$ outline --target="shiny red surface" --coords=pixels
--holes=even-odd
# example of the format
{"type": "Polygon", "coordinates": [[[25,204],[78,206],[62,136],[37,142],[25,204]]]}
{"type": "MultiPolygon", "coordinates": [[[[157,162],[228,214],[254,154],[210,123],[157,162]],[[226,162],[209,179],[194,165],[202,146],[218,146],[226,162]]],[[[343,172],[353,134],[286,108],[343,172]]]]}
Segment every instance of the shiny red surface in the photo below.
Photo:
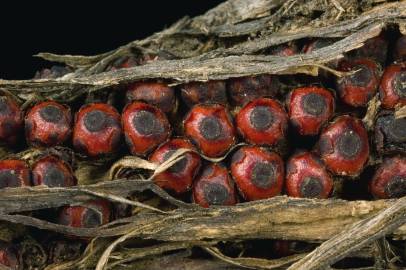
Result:
{"type": "Polygon", "coordinates": [[[4,102],[5,108],[4,106],[4,111],[0,111],[0,140],[3,144],[10,145],[14,145],[18,138],[19,134],[23,127],[23,115],[21,110],[17,102],[13,98],[6,96],[1,96],[0,99],[1,102],[4,102]]]}
{"type": "Polygon", "coordinates": [[[50,147],[58,145],[63,143],[70,137],[72,129],[71,125],[72,123],[72,118],[69,106],[68,107],[53,101],[46,101],[38,104],[31,108],[25,118],[25,128],[27,141],[31,144],[35,146],[50,147]],[[47,121],[41,117],[40,111],[44,108],[49,106],[56,108],[60,110],[62,116],[60,120],[56,122],[47,121]]]}
{"type": "Polygon", "coordinates": [[[32,166],[32,180],[34,186],[41,185],[48,185],[44,182],[44,178],[51,168],[55,168],[59,171],[63,173],[64,177],[64,183],[59,183],[62,184],[54,187],[63,187],[76,186],[77,182],[71,167],[66,162],[59,158],[55,156],[51,155],[47,155],[37,160],[32,166]]]}
{"type": "Polygon", "coordinates": [[[346,115],[342,116],[338,117],[328,126],[322,131],[318,144],[318,151],[322,160],[323,160],[329,170],[335,174],[340,175],[356,176],[362,171],[369,157],[369,145],[367,132],[360,119],[346,115]],[[360,149],[356,156],[352,158],[345,158],[337,149],[338,139],[346,132],[354,133],[358,135],[361,141],[360,149]]]}
{"type": "Polygon", "coordinates": [[[110,105],[103,103],[92,103],[94,104],[84,105],[75,116],[75,121],[73,133],[73,144],[75,149],[91,157],[96,157],[101,155],[110,154],[116,151],[119,145],[122,132],[120,122],[120,116],[116,109],[110,105]],[[89,131],[84,124],[84,119],[85,115],[96,110],[104,112],[110,118],[108,125],[100,131],[94,132],[89,131]]]}
{"type": "Polygon", "coordinates": [[[201,152],[203,154],[209,157],[218,157],[224,154],[234,145],[236,140],[235,135],[235,130],[228,112],[224,106],[217,104],[201,104],[193,107],[189,112],[184,121],[184,129],[185,135],[193,141],[201,152]],[[203,137],[199,128],[201,121],[208,117],[213,117],[218,120],[221,125],[222,131],[221,137],[216,139],[210,140],[203,137]]]}
{"type": "Polygon", "coordinates": [[[181,85],[180,88],[183,101],[189,106],[192,106],[197,104],[206,103],[216,103],[224,105],[227,105],[227,94],[226,85],[225,81],[215,80],[204,82],[193,82],[181,85]]]}
{"type": "Polygon", "coordinates": [[[288,118],[287,114],[283,108],[278,101],[272,99],[266,98],[261,98],[252,101],[242,108],[237,115],[235,119],[238,131],[244,137],[245,141],[252,144],[261,145],[272,146],[276,144],[286,136],[288,125],[288,118]],[[265,130],[261,131],[256,129],[251,125],[250,120],[250,115],[252,111],[256,106],[263,106],[269,108],[269,109],[273,115],[274,119],[273,123],[265,130]]]}
{"type": "Polygon", "coordinates": [[[231,166],[231,174],[242,196],[248,201],[257,200],[273,197],[281,193],[284,181],[284,164],[282,159],[278,154],[264,150],[263,148],[252,146],[244,146],[235,153],[232,159],[231,166]],[[252,175],[254,167],[258,163],[266,163],[275,165],[276,170],[272,184],[266,188],[262,188],[255,185],[252,181],[252,175]]]}
{"type": "Polygon", "coordinates": [[[228,172],[226,168],[218,164],[214,163],[215,164],[210,164],[204,168],[201,174],[197,178],[194,185],[193,190],[193,198],[194,202],[206,208],[211,207],[205,196],[205,190],[207,186],[213,183],[221,185],[227,190],[228,194],[227,198],[222,205],[235,205],[237,202],[237,197],[234,185],[228,172]]]}
{"type": "Polygon", "coordinates": [[[366,59],[358,59],[351,61],[343,60],[339,65],[338,69],[341,71],[357,71],[361,66],[366,68],[371,71],[372,77],[366,82],[364,82],[357,85],[350,81],[351,76],[356,76],[355,74],[347,75],[337,80],[337,89],[339,94],[342,101],[351,106],[356,107],[361,107],[366,106],[368,102],[375,94],[377,90],[379,82],[378,65],[374,61],[364,58],[366,59]]]}
{"type": "Polygon", "coordinates": [[[406,179],[406,158],[404,157],[396,156],[391,158],[386,158],[376,171],[370,183],[369,188],[371,193],[375,198],[382,199],[387,199],[391,197],[385,190],[390,181],[395,177],[400,177],[398,178],[406,179]]]}
{"type": "Polygon", "coordinates": [[[18,186],[9,186],[12,187],[20,187],[29,186],[31,185],[30,170],[28,166],[25,161],[20,160],[10,159],[8,160],[1,160],[0,163],[0,173],[3,172],[10,172],[18,177],[19,181],[19,182],[18,186]]]}
{"type": "Polygon", "coordinates": [[[320,131],[321,126],[327,122],[332,116],[334,112],[335,105],[333,96],[331,92],[321,87],[310,86],[306,87],[298,88],[292,91],[288,97],[287,101],[287,105],[289,117],[292,124],[296,127],[298,132],[302,135],[311,135],[309,136],[317,135],[320,131]],[[324,101],[325,99],[326,106],[322,114],[316,116],[308,113],[304,110],[302,105],[303,97],[311,93],[313,93],[323,97],[324,101]]]}
{"type": "Polygon", "coordinates": [[[156,82],[137,82],[128,86],[127,90],[126,95],[127,102],[138,101],[142,101],[157,107],[166,113],[173,111],[175,107],[176,103],[175,93],[173,88],[164,83],[156,82]]]}
{"type": "Polygon", "coordinates": [[[109,202],[104,200],[94,200],[88,202],[81,205],[69,206],[64,207],[61,211],[59,218],[59,224],[74,227],[81,228],[85,227],[83,223],[83,218],[88,208],[91,208],[95,210],[99,213],[101,213],[102,219],[102,225],[108,223],[110,220],[111,210],[111,206],[109,202]]]}
{"type": "Polygon", "coordinates": [[[382,107],[389,109],[394,109],[397,104],[401,106],[406,105],[406,98],[401,98],[395,90],[394,87],[395,78],[402,73],[406,73],[406,62],[402,62],[397,64],[393,64],[389,66],[385,69],[381,79],[379,91],[380,93],[380,99],[382,103],[382,107]]]}
{"type": "Polygon", "coordinates": [[[327,171],[323,163],[315,156],[309,152],[303,152],[295,155],[290,158],[287,163],[286,180],[285,182],[287,195],[294,197],[305,197],[302,193],[300,189],[302,183],[305,178],[310,177],[314,177],[320,180],[322,187],[322,192],[316,198],[323,199],[328,198],[332,192],[333,186],[333,179],[327,171]]]}
{"type": "MultiPolygon", "coordinates": [[[[196,153],[192,152],[185,153],[186,164],[182,170],[174,172],[169,169],[155,176],[153,180],[157,185],[165,189],[173,190],[177,193],[183,193],[191,189],[193,181],[199,170],[201,164],[201,160],[200,156],[196,153]]],[[[184,139],[176,138],[178,139],[173,139],[160,146],[158,149],[153,152],[149,159],[151,162],[159,164],[163,163],[166,159],[166,155],[171,152],[183,148],[188,149],[195,150],[195,147],[188,141],[184,139]]]]}

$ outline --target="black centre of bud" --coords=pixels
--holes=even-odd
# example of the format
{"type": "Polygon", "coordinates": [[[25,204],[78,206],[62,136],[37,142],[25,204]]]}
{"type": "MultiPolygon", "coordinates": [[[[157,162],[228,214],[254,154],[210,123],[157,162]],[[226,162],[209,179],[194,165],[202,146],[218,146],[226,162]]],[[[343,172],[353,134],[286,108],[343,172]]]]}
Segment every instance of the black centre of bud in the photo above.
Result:
{"type": "Polygon", "coordinates": [[[133,119],[133,125],[139,134],[146,136],[154,135],[158,135],[164,132],[164,128],[162,125],[153,113],[148,111],[140,111],[135,114],[135,115],[133,119]]]}
{"type": "Polygon", "coordinates": [[[401,98],[406,98],[406,72],[402,71],[395,77],[394,82],[394,89],[397,94],[401,98]]]}
{"type": "Polygon", "coordinates": [[[205,199],[209,205],[222,205],[228,200],[229,194],[229,193],[226,187],[220,184],[216,183],[207,183],[204,187],[204,195],[205,199]]]}
{"type": "Polygon", "coordinates": [[[253,170],[252,168],[251,179],[252,183],[257,187],[264,189],[269,188],[276,182],[276,170],[275,165],[271,163],[260,162],[255,164],[253,170]]]}
{"type": "Polygon", "coordinates": [[[20,181],[17,175],[13,173],[9,170],[2,170],[4,171],[0,171],[0,190],[1,188],[12,187],[19,187],[20,185],[20,181]]]}
{"type": "Polygon", "coordinates": [[[353,158],[360,152],[362,144],[362,141],[358,134],[357,134],[353,131],[346,131],[345,133],[338,138],[337,145],[337,149],[340,154],[344,157],[348,159],[353,158]]]}
{"type": "MultiPolygon", "coordinates": [[[[169,171],[173,173],[179,173],[183,172],[186,167],[188,158],[187,154],[186,156],[171,166],[168,170],[169,171]]],[[[177,150],[170,150],[164,154],[164,161],[168,160],[176,151],[177,150]]]]}
{"type": "Polygon", "coordinates": [[[44,119],[46,122],[57,123],[63,118],[63,112],[57,107],[52,105],[48,105],[48,106],[42,108],[39,112],[40,115],[42,119],[44,119]]]}
{"type": "Polygon", "coordinates": [[[391,198],[398,198],[402,197],[406,195],[406,177],[399,176],[395,176],[394,178],[389,181],[385,189],[385,193],[391,198]]]}
{"type": "Polygon", "coordinates": [[[43,180],[44,184],[48,186],[49,187],[64,187],[65,185],[65,176],[63,172],[56,167],[54,166],[49,166],[48,169],[45,174],[43,180]]]}
{"type": "Polygon", "coordinates": [[[82,217],[82,223],[83,227],[88,228],[93,228],[102,225],[102,221],[103,217],[102,218],[102,213],[95,209],[91,208],[87,208],[84,213],[82,217]]]}
{"type": "Polygon", "coordinates": [[[322,114],[325,110],[327,106],[327,104],[323,96],[320,95],[315,93],[311,93],[306,95],[305,95],[302,100],[302,107],[305,112],[309,114],[314,116],[318,116],[322,114]]]}
{"type": "Polygon", "coordinates": [[[373,74],[372,72],[367,66],[363,65],[359,65],[352,68],[352,71],[355,71],[355,73],[350,75],[349,79],[350,81],[353,85],[362,87],[363,86],[367,86],[370,82],[372,80],[373,74]]]}
{"type": "Polygon", "coordinates": [[[308,198],[315,198],[319,197],[323,190],[323,187],[320,180],[318,178],[314,177],[306,177],[302,182],[300,186],[300,192],[303,197],[308,198]]]}
{"type": "Polygon", "coordinates": [[[202,119],[199,125],[199,130],[201,134],[205,139],[210,140],[214,140],[219,139],[222,135],[222,126],[218,119],[216,117],[210,116],[203,119],[202,119]]]}
{"type": "Polygon", "coordinates": [[[106,128],[108,120],[108,116],[103,112],[99,110],[95,110],[86,114],[84,118],[84,124],[87,130],[91,132],[98,132],[106,128]]]}
{"type": "Polygon", "coordinates": [[[251,111],[250,118],[250,122],[251,124],[256,130],[263,131],[269,128],[272,124],[274,120],[273,114],[272,113],[268,107],[262,106],[257,106],[251,111]]]}
{"type": "Polygon", "coordinates": [[[394,118],[393,119],[391,122],[388,130],[393,140],[397,142],[405,142],[406,140],[406,118],[397,118],[399,119],[394,118]]]}
{"type": "Polygon", "coordinates": [[[5,114],[9,113],[9,108],[7,100],[5,97],[0,97],[0,114],[5,114]]]}

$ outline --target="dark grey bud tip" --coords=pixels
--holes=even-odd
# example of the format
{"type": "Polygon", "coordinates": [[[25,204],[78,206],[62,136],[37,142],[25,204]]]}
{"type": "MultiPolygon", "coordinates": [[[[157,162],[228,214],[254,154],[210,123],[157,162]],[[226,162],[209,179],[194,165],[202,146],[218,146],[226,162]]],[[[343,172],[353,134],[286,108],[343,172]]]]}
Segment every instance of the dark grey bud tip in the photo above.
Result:
{"type": "Polygon", "coordinates": [[[206,200],[209,205],[222,205],[228,200],[229,194],[229,193],[226,187],[220,184],[216,183],[209,183],[204,186],[204,196],[206,200]]]}
{"type": "Polygon", "coordinates": [[[256,163],[252,171],[251,178],[252,182],[256,187],[263,188],[263,189],[270,188],[276,181],[276,169],[274,164],[270,163],[260,162],[262,163],[256,163]]]}
{"type": "Polygon", "coordinates": [[[251,111],[250,118],[250,122],[251,124],[256,130],[263,131],[269,128],[272,124],[274,120],[273,114],[272,113],[268,107],[262,106],[257,106],[251,111]]]}
{"type": "Polygon", "coordinates": [[[350,81],[353,85],[362,87],[363,86],[367,86],[371,81],[373,77],[373,73],[372,72],[367,66],[363,65],[359,65],[352,68],[352,71],[356,71],[356,72],[350,75],[349,79],[350,81]]]}
{"type": "Polygon", "coordinates": [[[108,120],[108,116],[103,112],[99,110],[95,110],[88,113],[84,116],[84,124],[87,130],[91,132],[98,132],[102,130],[106,127],[108,120]]]}
{"type": "Polygon", "coordinates": [[[83,218],[82,223],[85,228],[94,228],[99,226],[102,225],[102,219],[103,221],[102,213],[95,209],[89,208],[87,208],[83,216],[83,218]]]}
{"type": "Polygon", "coordinates": [[[362,145],[362,141],[358,134],[357,134],[353,131],[346,131],[345,133],[338,138],[337,144],[337,148],[338,152],[346,158],[353,158],[361,151],[362,145]]]}
{"type": "Polygon", "coordinates": [[[163,133],[164,132],[164,128],[162,125],[153,113],[148,111],[140,111],[135,114],[135,115],[133,119],[133,125],[139,134],[147,136],[152,135],[159,135],[163,133]]]}
{"type": "Polygon", "coordinates": [[[395,177],[389,181],[385,189],[385,193],[391,198],[398,198],[402,197],[406,195],[406,177],[398,176],[395,177]]]}
{"type": "Polygon", "coordinates": [[[303,197],[308,198],[315,198],[319,197],[323,190],[323,187],[320,180],[316,177],[306,177],[302,182],[300,186],[300,192],[303,197]]]}
{"type": "Polygon", "coordinates": [[[52,105],[48,105],[48,106],[42,108],[39,112],[40,115],[42,119],[44,119],[46,122],[57,123],[62,120],[63,116],[63,112],[57,107],[52,105]]]}
{"type": "Polygon", "coordinates": [[[18,176],[10,171],[11,170],[4,170],[0,172],[0,190],[1,188],[12,187],[19,187],[20,185],[20,181],[18,176]]]}
{"type": "Polygon", "coordinates": [[[215,140],[221,137],[222,135],[222,126],[218,119],[215,117],[206,117],[200,122],[199,127],[200,132],[205,139],[210,140],[215,140]]]}
{"type": "Polygon", "coordinates": [[[54,166],[50,166],[46,172],[43,179],[44,184],[48,186],[49,187],[64,187],[65,185],[65,176],[63,172],[56,167],[54,166]]]}
{"type": "MultiPolygon", "coordinates": [[[[173,173],[179,173],[183,172],[186,167],[188,159],[187,154],[186,157],[180,160],[171,166],[168,170],[169,171],[173,173]]],[[[167,152],[166,152],[164,156],[164,161],[168,160],[176,151],[177,150],[171,150],[167,152]]]]}
{"type": "Polygon", "coordinates": [[[406,140],[406,118],[399,118],[397,119],[393,118],[389,126],[389,127],[388,131],[392,138],[394,140],[397,142],[405,142],[406,140]]]}
{"type": "Polygon", "coordinates": [[[9,113],[9,106],[7,100],[7,98],[5,97],[0,97],[0,114],[5,114],[9,113]]]}
{"type": "Polygon", "coordinates": [[[310,93],[310,94],[305,95],[302,100],[302,107],[305,112],[309,114],[314,116],[318,116],[322,114],[326,110],[327,106],[327,104],[324,97],[318,94],[314,93],[310,93]]]}
{"type": "Polygon", "coordinates": [[[406,72],[403,71],[396,76],[394,83],[394,89],[397,94],[398,94],[400,98],[406,98],[406,72]]]}

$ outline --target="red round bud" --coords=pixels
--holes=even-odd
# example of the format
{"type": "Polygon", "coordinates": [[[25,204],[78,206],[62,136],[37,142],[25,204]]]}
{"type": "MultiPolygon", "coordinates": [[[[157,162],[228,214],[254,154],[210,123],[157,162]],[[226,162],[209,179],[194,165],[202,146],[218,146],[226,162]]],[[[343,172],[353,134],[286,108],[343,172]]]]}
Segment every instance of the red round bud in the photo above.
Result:
{"type": "Polygon", "coordinates": [[[383,111],[378,115],[375,126],[375,144],[377,148],[378,153],[382,154],[401,153],[406,153],[406,117],[396,118],[392,111],[383,111]]]}
{"type": "Polygon", "coordinates": [[[34,79],[53,79],[61,77],[73,71],[70,67],[64,66],[52,66],[50,69],[46,68],[36,72],[34,79]]]}
{"type": "Polygon", "coordinates": [[[204,168],[200,176],[196,180],[195,184],[193,188],[193,198],[194,202],[206,208],[213,205],[235,205],[237,202],[237,197],[234,185],[228,172],[226,168],[218,164],[210,164],[204,168]]]}
{"type": "Polygon", "coordinates": [[[298,53],[298,50],[296,44],[288,43],[287,44],[283,44],[279,45],[272,49],[271,50],[271,54],[273,55],[285,57],[294,55],[298,53]]]}
{"type": "Polygon", "coordinates": [[[0,141],[4,142],[6,145],[15,144],[22,128],[23,128],[23,121],[22,112],[19,106],[15,100],[10,97],[6,96],[0,96],[0,141]]]}
{"type": "Polygon", "coordinates": [[[370,99],[375,95],[379,82],[379,68],[377,64],[373,61],[368,59],[357,59],[352,61],[345,61],[340,62],[338,69],[341,71],[349,72],[353,72],[352,74],[348,75],[338,78],[336,83],[338,92],[343,102],[354,107],[361,107],[366,106],[370,99]]]}
{"type": "MultiPolygon", "coordinates": [[[[155,176],[153,180],[156,184],[162,188],[172,190],[179,194],[190,190],[194,179],[199,170],[201,163],[201,157],[196,153],[192,152],[188,152],[183,159],[179,161],[167,170],[155,176]]],[[[188,149],[195,150],[194,146],[187,140],[178,138],[179,139],[173,139],[160,146],[150,157],[149,160],[155,163],[160,164],[167,160],[178,150],[183,148],[188,149]]]]}
{"type": "Polygon", "coordinates": [[[33,164],[32,169],[32,180],[34,186],[40,185],[44,185],[50,187],[65,187],[74,186],[78,183],[74,175],[71,166],[61,159],[53,155],[48,155],[39,159],[33,164]]]}
{"type": "Polygon", "coordinates": [[[93,103],[82,107],[76,115],[73,133],[73,144],[76,150],[85,154],[91,157],[97,157],[115,152],[120,143],[122,132],[120,122],[120,116],[116,109],[108,104],[100,103],[93,103]]]}
{"type": "Polygon", "coordinates": [[[381,64],[381,65],[385,64],[387,58],[388,46],[388,42],[382,34],[378,36],[367,40],[362,47],[354,51],[356,59],[357,58],[368,58],[377,62],[381,64]]]}
{"type": "Polygon", "coordinates": [[[344,115],[336,118],[333,122],[322,131],[317,147],[317,150],[329,170],[337,175],[342,175],[357,176],[363,169],[369,157],[369,153],[368,134],[361,120],[347,115],[344,115]]]}
{"type": "Polygon", "coordinates": [[[261,98],[252,101],[242,108],[236,116],[236,123],[238,131],[244,138],[248,142],[252,144],[271,146],[275,145],[285,138],[288,126],[288,118],[286,113],[280,103],[275,100],[267,98],[261,98]]]}
{"type": "Polygon", "coordinates": [[[122,114],[122,123],[126,141],[132,154],[135,155],[145,156],[152,151],[159,145],[169,138],[171,131],[169,122],[165,114],[155,106],[140,102],[134,102],[126,106],[122,114]]]}
{"type": "Polygon", "coordinates": [[[311,86],[309,87],[297,88],[290,93],[287,99],[287,105],[290,121],[300,134],[312,136],[316,135],[320,132],[321,126],[327,122],[332,116],[334,112],[334,98],[331,92],[321,87],[311,86]]]}
{"type": "Polygon", "coordinates": [[[126,94],[126,99],[128,103],[135,101],[141,101],[155,106],[162,110],[163,112],[168,113],[174,111],[176,103],[174,89],[166,84],[158,82],[137,82],[128,86],[126,94]]]}
{"type": "Polygon", "coordinates": [[[284,179],[284,164],[282,159],[277,153],[269,152],[261,148],[253,146],[244,146],[237,151],[233,156],[231,162],[231,174],[242,196],[248,201],[257,200],[273,197],[280,194],[282,190],[284,179]]]}
{"type": "Polygon", "coordinates": [[[380,99],[383,107],[387,109],[392,109],[398,105],[402,106],[406,105],[406,62],[402,62],[402,63],[390,65],[385,69],[381,79],[379,91],[380,93],[380,99]]]}
{"type": "Polygon", "coordinates": [[[189,137],[195,144],[203,154],[209,157],[218,157],[224,155],[234,144],[236,140],[235,135],[235,130],[230,115],[224,106],[217,104],[201,104],[193,107],[189,112],[184,121],[184,127],[185,135],[189,137]]]}
{"type": "Polygon", "coordinates": [[[129,68],[140,65],[139,64],[139,61],[135,56],[131,55],[132,56],[127,56],[118,58],[108,69],[109,70],[115,70],[125,68],[129,68]]]}
{"type": "Polygon", "coordinates": [[[226,84],[224,81],[220,81],[212,80],[214,81],[200,82],[193,82],[185,84],[180,86],[182,98],[185,103],[190,107],[197,104],[206,103],[219,103],[217,104],[227,105],[227,101],[226,84]]]}
{"type": "Polygon", "coordinates": [[[315,198],[324,199],[329,197],[333,188],[333,179],[327,171],[324,164],[315,156],[309,152],[304,152],[293,155],[289,160],[287,165],[286,180],[286,191],[288,196],[303,198],[315,198]]]}
{"type": "Polygon", "coordinates": [[[306,44],[305,45],[302,50],[303,52],[303,53],[307,54],[319,49],[332,45],[335,41],[334,39],[318,38],[320,39],[316,39],[312,40],[306,44]]]}
{"type": "Polygon", "coordinates": [[[62,209],[58,219],[58,223],[64,225],[73,227],[84,228],[94,228],[105,224],[110,221],[111,211],[111,206],[110,202],[103,200],[94,200],[80,205],[70,206],[66,206],[62,209]]]}
{"type": "Polygon", "coordinates": [[[254,76],[235,78],[228,80],[227,85],[228,90],[230,97],[235,105],[241,106],[255,99],[263,97],[274,97],[279,89],[279,83],[275,77],[271,75],[263,74],[265,75],[254,76]]]}
{"type": "Polygon", "coordinates": [[[65,106],[53,101],[46,101],[38,104],[31,108],[31,109],[26,116],[25,121],[25,132],[28,143],[37,147],[50,147],[62,144],[64,142],[71,136],[71,128],[72,116],[69,107],[65,106]]]}
{"type": "Polygon", "coordinates": [[[402,35],[402,36],[398,38],[395,44],[394,51],[393,49],[393,54],[394,60],[401,61],[405,61],[406,59],[406,35],[402,35]]]}
{"type": "Polygon", "coordinates": [[[8,160],[0,160],[0,188],[15,187],[22,187],[31,185],[30,172],[28,165],[24,161],[20,160],[15,160],[12,159],[8,160]]]}
{"type": "Polygon", "coordinates": [[[371,192],[374,197],[379,199],[398,198],[402,197],[406,195],[406,158],[404,157],[397,156],[390,158],[386,158],[376,171],[373,177],[369,187],[371,192]]]}
{"type": "Polygon", "coordinates": [[[16,250],[9,244],[7,243],[0,242],[0,264],[0,268],[2,268],[1,266],[5,266],[9,267],[6,269],[20,269],[20,267],[16,250]]]}

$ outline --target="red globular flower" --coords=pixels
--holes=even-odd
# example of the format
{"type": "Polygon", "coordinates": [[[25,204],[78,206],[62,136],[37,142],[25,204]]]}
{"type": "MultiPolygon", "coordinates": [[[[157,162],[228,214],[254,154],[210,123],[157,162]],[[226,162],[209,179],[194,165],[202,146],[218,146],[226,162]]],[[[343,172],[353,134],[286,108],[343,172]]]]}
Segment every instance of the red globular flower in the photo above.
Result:
{"type": "Polygon", "coordinates": [[[401,106],[406,105],[406,61],[398,64],[393,64],[389,66],[385,69],[381,79],[379,90],[380,94],[380,99],[383,107],[387,109],[392,109],[399,105],[401,106]]]}
{"type": "Polygon", "coordinates": [[[406,195],[406,157],[396,156],[391,158],[386,158],[376,171],[370,183],[370,191],[374,197],[379,199],[398,198],[402,197],[406,195]]]}
{"type": "Polygon", "coordinates": [[[303,152],[294,155],[289,160],[287,165],[286,180],[286,191],[288,196],[304,198],[315,198],[324,199],[329,197],[333,188],[333,182],[332,178],[326,169],[324,163],[310,152],[303,152]]]}
{"type": "Polygon", "coordinates": [[[242,108],[236,116],[236,121],[237,129],[248,143],[259,145],[273,146],[284,140],[288,126],[288,118],[286,113],[280,103],[275,100],[267,98],[261,98],[252,101],[242,108]]]}
{"type": "Polygon", "coordinates": [[[120,116],[116,109],[108,104],[100,103],[93,103],[82,107],[76,115],[73,133],[73,144],[75,149],[91,157],[96,157],[115,152],[120,143],[122,131],[120,124],[120,116]]]}
{"type": "Polygon", "coordinates": [[[403,36],[399,37],[395,44],[394,51],[393,49],[393,54],[394,60],[399,61],[405,61],[406,59],[406,35],[401,35],[403,36]]]}
{"type": "Polygon", "coordinates": [[[271,54],[274,55],[286,57],[286,56],[290,56],[294,55],[298,53],[298,49],[295,43],[288,43],[286,44],[282,44],[277,46],[271,50],[271,54]]]}
{"type": "Polygon", "coordinates": [[[316,39],[312,40],[306,44],[305,45],[302,50],[303,52],[303,53],[307,54],[319,49],[332,45],[335,41],[334,39],[326,39],[318,38],[320,39],[316,39]]]}
{"type": "Polygon", "coordinates": [[[251,76],[245,77],[235,78],[228,80],[227,85],[228,91],[231,99],[235,105],[242,106],[251,101],[258,98],[265,97],[274,97],[279,89],[279,83],[275,76],[264,74],[265,75],[251,76]]]}
{"type": "Polygon", "coordinates": [[[348,115],[344,115],[336,118],[333,122],[322,131],[317,147],[317,150],[329,170],[337,175],[357,176],[363,169],[369,157],[369,153],[368,134],[361,120],[348,115]]]}
{"type": "Polygon", "coordinates": [[[284,180],[284,164],[282,159],[277,153],[269,152],[261,148],[253,146],[244,146],[237,151],[233,156],[231,162],[231,174],[242,196],[248,201],[257,200],[273,197],[281,193],[284,180]]]}
{"type": "Polygon", "coordinates": [[[111,205],[108,201],[102,200],[93,200],[80,205],[71,206],[67,206],[62,209],[58,219],[58,223],[64,225],[73,227],[84,228],[94,228],[105,224],[110,221],[111,211],[111,205]]]}
{"type": "Polygon", "coordinates": [[[171,131],[169,122],[165,114],[155,106],[140,102],[134,102],[126,106],[122,114],[122,123],[126,141],[130,149],[130,152],[134,155],[139,155],[143,156],[146,155],[152,151],[159,145],[169,138],[171,131]]]}
{"type": "Polygon", "coordinates": [[[369,59],[358,59],[351,61],[345,61],[340,62],[338,70],[348,72],[353,72],[352,74],[348,75],[342,77],[337,79],[337,89],[341,99],[345,103],[354,107],[361,107],[366,106],[370,99],[375,95],[379,82],[379,68],[377,64],[373,61],[369,59]]]}
{"type": "Polygon", "coordinates": [[[19,261],[18,260],[17,251],[9,244],[4,242],[0,242],[0,264],[0,268],[2,268],[1,266],[5,266],[9,267],[6,269],[20,269],[19,261]]]}
{"type": "MultiPolygon", "coordinates": [[[[179,194],[190,190],[194,179],[199,170],[201,163],[201,158],[197,153],[191,152],[187,152],[184,158],[176,163],[166,171],[155,176],[153,180],[157,185],[165,189],[172,190],[179,194]]],[[[178,150],[183,148],[188,149],[195,150],[194,146],[188,141],[184,139],[177,138],[169,141],[162,145],[150,156],[149,161],[160,164],[167,160],[178,150]]]]}
{"type": "Polygon", "coordinates": [[[38,147],[52,147],[63,143],[71,136],[71,126],[72,116],[69,107],[65,106],[53,101],[46,101],[38,104],[31,108],[31,109],[26,116],[25,121],[25,130],[27,141],[32,145],[38,147]]]}
{"type": "Polygon", "coordinates": [[[217,164],[210,164],[204,168],[200,176],[196,180],[195,184],[193,188],[193,198],[194,202],[206,208],[213,205],[235,205],[237,202],[237,197],[234,185],[228,172],[226,168],[221,165],[217,164]]]}
{"type": "Polygon", "coordinates": [[[197,104],[206,103],[216,103],[224,105],[227,105],[227,100],[226,83],[223,81],[215,80],[205,82],[193,82],[185,84],[180,86],[182,98],[185,103],[190,107],[197,104]]]}
{"type": "Polygon", "coordinates": [[[174,90],[173,88],[164,83],[156,82],[136,82],[127,87],[126,98],[128,103],[135,101],[142,101],[157,107],[166,113],[173,112],[175,108],[176,104],[176,100],[174,90]]]}
{"type": "Polygon", "coordinates": [[[197,105],[192,108],[184,120],[184,130],[186,135],[200,150],[203,154],[209,157],[219,157],[226,153],[234,144],[236,140],[235,136],[235,132],[230,115],[223,105],[216,104],[200,104],[202,105],[197,105]]]}
{"type": "Polygon", "coordinates": [[[61,159],[53,155],[46,155],[35,162],[32,167],[32,177],[33,185],[45,185],[49,187],[66,187],[73,186],[77,184],[77,180],[74,176],[71,166],[61,159]]]}
{"type": "Polygon", "coordinates": [[[0,161],[0,188],[13,187],[22,187],[31,185],[30,172],[28,165],[22,160],[17,160],[11,159],[9,160],[4,160],[0,161]]]}
{"type": "Polygon", "coordinates": [[[21,130],[23,126],[23,119],[22,112],[19,106],[16,101],[12,98],[7,96],[0,96],[0,141],[4,142],[5,145],[15,144],[17,140],[21,130]]]}
{"type": "Polygon", "coordinates": [[[377,148],[378,153],[382,154],[405,153],[406,149],[406,117],[396,118],[393,111],[381,111],[376,119],[375,130],[375,144],[377,148]]]}
{"type": "Polygon", "coordinates": [[[322,125],[326,123],[332,116],[334,112],[334,98],[331,92],[321,87],[313,86],[308,87],[298,88],[290,93],[287,99],[287,105],[290,121],[301,135],[306,135],[313,136],[318,134],[322,125]]]}

